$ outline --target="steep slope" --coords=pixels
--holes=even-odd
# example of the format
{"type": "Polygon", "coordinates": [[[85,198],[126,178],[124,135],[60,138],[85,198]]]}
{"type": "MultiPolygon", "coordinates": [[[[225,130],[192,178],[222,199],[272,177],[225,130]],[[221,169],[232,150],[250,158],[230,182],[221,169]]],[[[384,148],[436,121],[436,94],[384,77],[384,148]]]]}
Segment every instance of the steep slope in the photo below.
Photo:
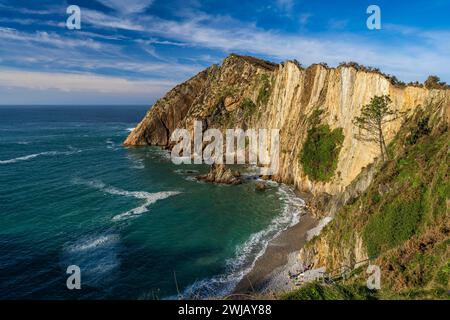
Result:
{"type": "MultiPolygon", "coordinates": [[[[142,121],[126,140],[124,145],[156,145],[170,147],[168,139],[175,128],[180,127],[192,129],[193,120],[202,120],[204,124],[203,129],[212,127],[225,129],[237,127],[248,128],[280,128],[281,153],[280,158],[280,170],[272,179],[294,185],[301,191],[307,191],[317,195],[324,193],[332,195],[340,194],[360,173],[362,169],[372,163],[380,155],[377,146],[360,142],[356,138],[357,130],[351,122],[359,113],[362,106],[368,103],[373,96],[386,94],[390,96],[396,109],[411,114],[415,109],[423,107],[430,101],[442,101],[446,118],[450,117],[450,90],[429,90],[420,87],[406,86],[402,87],[392,84],[390,79],[380,73],[348,66],[329,68],[322,65],[313,65],[305,70],[294,62],[288,61],[279,65],[249,57],[232,55],[225,59],[221,66],[214,65],[172,90],[152,107],[142,121]],[[323,133],[339,129],[343,137],[338,150],[337,159],[330,159],[332,171],[326,179],[318,180],[308,175],[300,160],[303,148],[313,121],[320,123],[323,133]],[[321,110],[319,120],[317,116],[317,110],[321,110]]],[[[385,128],[387,143],[391,141],[401,126],[401,119],[388,124],[385,128]]]]}
{"type": "MultiPolygon", "coordinates": [[[[346,205],[337,210],[334,220],[324,228],[321,234],[310,241],[301,251],[300,258],[306,264],[311,264],[315,267],[325,267],[329,270],[335,270],[345,266],[352,268],[365,259],[370,258],[372,263],[381,267],[382,289],[395,297],[439,297],[438,292],[443,298],[450,287],[450,146],[449,120],[444,117],[444,104],[431,104],[405,121],[400,131],[389,146],[390,160],[384,163],[379,163],[366,170],[375,172],[365,191],[348,200],[346,205]]],[[[291,294],[292,297],[307,295],[309,290],[316,288],[312,286],[302,290],[302,295],[291,294]]],[[[365,180],[366,172],[362,172],[360,177],[365,180]]],[[[386,297],[386,292],[382,293],[381,298],[386,297]]],[[[365,281],[359,281],[363,286],[365,281]]]]}
{"type": "MultiPolygon", "coordinates": [[[[318,216],[329,215],[335,218],[301,250],[300,259],[306,264],[333,270],[342,266],[357,267],[357,262],[370,258],[381,267],[386,286],[391,290],[406,293],[413,288],[444,290],[448,285],[450,262],[449,241],[450,229],[449,204],[450,138],[448,130],[450,125],[450,90],[401,85],[379,72],[349,64],[334,68],[315,64],[305,69],[295,62],[288,61],[279,65],[249,57],[231,55],[219,66],[212,66],[174,89],[152,107],[139,125],[125,141],[125,145],[157,145],[170,148],[169,137],[175,128],[192,128],[194,120],[201,120],[204,128],[275,128],[280,129],[280,171],[271,179],[294,185],[298,190],[308,192],[313,195],[309,201],[310,209],[318,216]],[[360,114],[362,106],[369,103],[371,97],[389,94],[394,109],[404,113],[403,117],[384,126],[390,159],[383,163],[377,146],[356,139],[358,132],[352,121],[360,114]],[[313,149],[312,144],[321,145],[313,149]]],[[[356,285],[355,296],[365,296],[367,292],[356,285]]],[[[298,297],[311,295],[306,288],[298,297]]],[[[342,287],[332,294],[341,296],[342,287]]],[[[323,290],[314,285],[311,290],[323,290]]]]}

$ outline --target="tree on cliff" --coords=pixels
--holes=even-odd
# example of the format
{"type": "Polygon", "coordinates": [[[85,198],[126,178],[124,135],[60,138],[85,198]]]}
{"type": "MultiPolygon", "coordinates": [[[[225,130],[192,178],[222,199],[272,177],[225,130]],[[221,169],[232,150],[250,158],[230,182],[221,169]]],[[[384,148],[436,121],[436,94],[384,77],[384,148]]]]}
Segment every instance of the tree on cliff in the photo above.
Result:
{"type": "Polygon", "coordinates": [[[399,112],[391,108],[391,100],[389,96],[385,95],[381,96],[374,96],[369,103],[362,108],[361,115],[353,120],[353,124],[359,128],[359,132],[356,138],[361,141],[374,142],[378,144],[383,161],[388,159],[387,149],[383,129],[384,125],[395,120],[400,116],[399,112]]]}
{"type": "Polygon", "coordinates": [[[432,75],[428,77],[424,84],[427,89],[448,89],[449,87],[446,83],[441,81],[441,80],[438,76],[432,75]]]}

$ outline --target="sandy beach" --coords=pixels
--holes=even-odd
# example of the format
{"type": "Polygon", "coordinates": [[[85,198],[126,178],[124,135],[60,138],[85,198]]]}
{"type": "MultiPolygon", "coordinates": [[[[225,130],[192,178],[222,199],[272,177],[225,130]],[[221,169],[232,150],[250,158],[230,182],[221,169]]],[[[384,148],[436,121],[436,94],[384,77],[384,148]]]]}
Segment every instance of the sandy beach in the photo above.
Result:
{"type": "Polygon", "coordinates": [[[305,244],[308,230],[314,228],[317,224],[317,220],[309,214],[305,214],[301,218],[299,223],[294,226],[287,229],[270,242],[265,252],[256,262],[254,267],[238,284],[235,289],[234,294],[239,294],[252,293],[256,292],[261,293],[273,291],[285,291],[293,288],[293,282],[289,281],[288,272],[297,271],[301,266],[297,258],[298,252],[305,244]]]}

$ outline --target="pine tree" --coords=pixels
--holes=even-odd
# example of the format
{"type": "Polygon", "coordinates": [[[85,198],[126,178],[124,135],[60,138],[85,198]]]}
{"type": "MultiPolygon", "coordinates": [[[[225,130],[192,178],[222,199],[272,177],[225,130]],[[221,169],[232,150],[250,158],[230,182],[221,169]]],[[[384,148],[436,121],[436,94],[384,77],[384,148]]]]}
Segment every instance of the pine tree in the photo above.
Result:
{"type": "Polygon", "coordinates": [[[399,112],[391,108],[391,100],[389,96],[385,95],[381,96],[374,96],[369,103],[362,108],[361,115],[353,120],[353,124],[360,129],[359,134],[356,136],[358,140],[377,143],[378,144],[383,161],[388,159],[387,149],[383,129],[384,125],[395,120],[400,116],[399,112]]]}

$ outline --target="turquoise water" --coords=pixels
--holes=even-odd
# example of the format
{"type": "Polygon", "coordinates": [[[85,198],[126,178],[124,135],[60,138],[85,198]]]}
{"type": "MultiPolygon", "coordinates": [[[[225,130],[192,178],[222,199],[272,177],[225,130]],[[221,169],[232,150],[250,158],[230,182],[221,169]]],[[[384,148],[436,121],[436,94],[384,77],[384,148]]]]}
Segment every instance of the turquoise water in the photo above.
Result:
{"type": "Polygon", "coordinates": [[[177,166],[172,164],[166,152],[156,148],[124,148],[121,143],[146,112],[147,107],[0,107],[0,299],[127,299],[176,298],[178,294],[199,297],[226,294],[250,268],[269,240],[281,230],[297,222],[301,201],[293,197],[291,190],[286,187],[273,185],[264,193],[255,192],[253,181],[237,186],[226,186],[198,183],[190,170],[204,172],[208,169],[203,166],[177,166]],[[75,264],[81,268],[81,290],[68,290],[66,286],[66,268],[75,264]]]}

